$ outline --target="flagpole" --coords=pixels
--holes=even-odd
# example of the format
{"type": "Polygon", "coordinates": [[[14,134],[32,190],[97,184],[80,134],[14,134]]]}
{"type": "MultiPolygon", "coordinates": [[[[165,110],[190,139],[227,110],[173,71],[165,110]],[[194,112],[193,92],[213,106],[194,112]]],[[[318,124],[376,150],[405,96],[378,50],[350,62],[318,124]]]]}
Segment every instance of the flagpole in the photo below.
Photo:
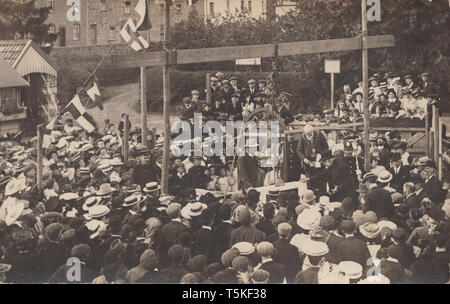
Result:
{"type": "Polygon", "coordinates": [[[362,69],[363,91],[363,111],[364,131],[363,142],[364,146],[364,150],[365,168],[367,172],[370,170],[370,151],[369,130],[370,126],[369,121],[370,117],[369,116],[368,90],[368,45],[367,41],[368,37],[367,20],[367,5],[366,0],[361,0],[362,24],[362,69]]]}
{"type": "MultiPolygon", "coordinates": [[[[169,165],[170,133],[170,119],[169,115],[170,95],[170,81],[169,72],[170,68],[166,61],[166,63],[163,67],[163,81],[164,103],[163,107],[164,129],[164,141],[163,152],[162,169],[161,186],[163,194],[168,194],[168,171],[170,164],[169,165]]],[[[164,38],[163,45],[165,46],[166,56],[168,58],[168,52],[167,48],[170,42],[170,5],[171,0],[165,0],[164,5],[164,38]]]]}
{"type": "Polygon", "coordinates": [[[41,190],[42,190],[42,159],[43,158],[41,129],[42,125],[38,125],[37,130],[37,141],[36,145],[37,153],[37,181],[38,189],[41,190]]]}
{"type": "Polygon", "coordinates": [[[140,94],[141,102],[141,122],[142,128],[141,126],[142,131],[141,133],[142,139],[141,141],[143,146],[148,147],[148,143],[147,114],[147,77],[146,68],[147,67],[144,66],[140,67],[140,76],[141,90],[140,94]]]}

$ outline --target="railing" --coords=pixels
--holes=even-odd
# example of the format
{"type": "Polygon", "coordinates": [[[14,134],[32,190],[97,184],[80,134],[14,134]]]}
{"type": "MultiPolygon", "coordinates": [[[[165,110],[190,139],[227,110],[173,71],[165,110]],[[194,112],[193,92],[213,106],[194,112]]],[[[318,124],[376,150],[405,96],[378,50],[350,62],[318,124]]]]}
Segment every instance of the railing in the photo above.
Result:
{"type": "Polygon", "coordinates": [[[27,117],[27,107],[20,107],[17,113],[9,114],[4,114],[0,112],[0,121],[2,122],[6,121],[10,121],[26,119],[27,117]]]}

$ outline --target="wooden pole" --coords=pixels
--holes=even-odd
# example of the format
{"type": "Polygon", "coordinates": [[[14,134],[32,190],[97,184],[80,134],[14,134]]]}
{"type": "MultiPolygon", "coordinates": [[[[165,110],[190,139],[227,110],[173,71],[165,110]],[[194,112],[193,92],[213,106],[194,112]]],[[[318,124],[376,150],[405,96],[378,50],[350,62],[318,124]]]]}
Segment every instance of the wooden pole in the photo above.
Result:
{"type": "Polygon", "coordinates": [[[439,180],[442,180],[442,158],[443,142],[442,138],[443,126],[442,118],[440,117],[439,116],[438,122],[439,126],[438,127],[439,133],[440,139],[439,137],[438,152],[438,164],[437,162],[438,168],[438,176],[439,180]]]}
{"type": "Polygon", "coordinates": [[[142,135],[141,143],[146,147],[148,147],[148,140],[147,119],[147,86],[146,67],[140,67],[140,78],[141,90],[140,94],[141,102],[141,127],[142,131],[141,135],[142,135]]]}
{"type": "Polygon", "coordinates": [[[41,126],[38,126],[37,129],[37,147],[36,145],[37,151],[37,181],[38,189],[41,190],[42,190],[42,169],[43,167],[42,162],[43,158],[42,141],[41,126]]]}
{"type": "Polygon", "coordinates": [[[430,157],[431,153],[430,152],[430,137],[429,120],[429,115],[428,112],[425,116],[425,129],[426,153],[427,157],[430,157]]]}
{"type": "Polygon", "coordinates": [[[433,110],[433,120],[434,140],[434,145],[433,150],[434,158],[433,158],[436,163],[436,165],[439,159],[439,143],[441,140],[439,129],[439,118],[438,109],[436,106],[432,106],[433,110]]]}
{"type": "Polygon", "coordinates": [[[129,158],[129,131],[130,133],[129,126],[129,116],[127,113],[125,116],[124,127],[123,146],[123,156],[124,162],[127,162],[129,158]]]}
{"type": "Polygon", "coordinates": [[[152,147],[155,147],[156,143],[156,128],[152,128],[152,147]]]}
{"type": "Polygon", "coordinates": [[[206,102],[207,104],[211,104],[212,103],[211,96],[211,86],[210,81],[211,75],[210,73],[206,73],[206,102]]]}
{"type": "Polygon", "coordinates": [[[362,22],[362,69],[363,91],[363,106],[364,134],[363,138],[364,148],[364,152],[365,168],[366,172],[370,171],[370,152],[369,129],[370,128],[369,121],[369,115],[368,92],[368,40],[367,17],[367,11],[366,0],[361,0],[362,22]]]}
{"type": "MultiPolygon", "coordinates": [[[[169,115],[170,97],[170,86],[169,67],[166,62],[163,66],[163,81],[164,103],[163,111],[164,125],[164,138],[163,155],[162,168],[161,189],[162,194],[168,194],[168,173],[169,169],[170,137],[170,119],[169,115]]],[[[167,47],[170,42],[170,9],[169,4],[170,0],[166,0],[164,3],[164,43],[167,47]]]]}
{"type": "Polygon", "coordinates": [[[331,109],[334,109],[334,73],[330,73],[331,79],[331,109]]]}

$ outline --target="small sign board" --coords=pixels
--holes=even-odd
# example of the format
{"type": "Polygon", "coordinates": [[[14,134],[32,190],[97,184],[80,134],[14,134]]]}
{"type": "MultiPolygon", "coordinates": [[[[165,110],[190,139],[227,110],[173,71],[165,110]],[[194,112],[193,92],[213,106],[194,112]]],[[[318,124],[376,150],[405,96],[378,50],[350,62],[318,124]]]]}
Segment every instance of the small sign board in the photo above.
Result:
{"type": "Polygon", "coordinates": [[[247,59],[236,59],[236,65],[261,65],[261,58],[249,58],[247,59]]]}
{"type": "Polygon", "coordinates": [[[325,73],[340,73],[340,60],[325,60],[324,67],[325,73]]]}

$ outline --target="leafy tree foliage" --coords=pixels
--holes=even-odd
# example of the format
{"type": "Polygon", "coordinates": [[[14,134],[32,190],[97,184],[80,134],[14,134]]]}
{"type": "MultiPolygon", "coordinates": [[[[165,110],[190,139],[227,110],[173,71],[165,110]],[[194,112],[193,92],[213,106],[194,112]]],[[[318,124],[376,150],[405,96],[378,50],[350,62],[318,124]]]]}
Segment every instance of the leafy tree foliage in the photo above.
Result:
{"type": "Polygon", "coordinates": [[[50,11],[50,7],[37,8],[35,4],[36,1],[31,1],[27,3],[20,4],[9,0],[0,0],[0,39],[25,39],[30,38],[38,44],[49,43],[55,41],[57,36],[56,34],[49,34],[49,29],[50,25],[45,23],[46,20],[50,11]]]}
{"type": "MultiPolygon", "coordinates": [[[[244,14],[222,16],[220,21],[204,20],[194,10],[187,19],[173,26],[172,32],[172,44],[178,49],[260,44],[356,37],[361,34],[361,2],[353,0],[312,0],[298,2],[296,10],[280,17],[264,19],[252,19],[244,14]]],[[[448,0],[382,0],[381,22],[368,22],[369,35],[391,34],[395,36],[396,46],[392,48],[376,49],[369,50],[369,74],[392,72],[402,75],[409,73],[417,75],[424,71],[432,72],[435,82],[445,89],[448,85],[448,57],[450,53],[450,13],[448,0]]],[[[286,57],[280,58],[281,71],[294,71],[300,74],[294,81],[298,81],[297,92],[292,92],[298,105],[303,107],[314,107],[318,100],[328,99],[323,93],[329,91],[329,75],[323,72],[323,62],[325,58],[341,58],[341,73],[336,78],[337,87],[349,82],[353,84],[361,79],[361,51],[286,57]]],[[[182,67],[186,69],[235,70],[233,61],[207,64],[195,64],[182,67]]],[[[265,59],[262,68],[268,72],[271,68],[271,60],[265,59]]]]}

